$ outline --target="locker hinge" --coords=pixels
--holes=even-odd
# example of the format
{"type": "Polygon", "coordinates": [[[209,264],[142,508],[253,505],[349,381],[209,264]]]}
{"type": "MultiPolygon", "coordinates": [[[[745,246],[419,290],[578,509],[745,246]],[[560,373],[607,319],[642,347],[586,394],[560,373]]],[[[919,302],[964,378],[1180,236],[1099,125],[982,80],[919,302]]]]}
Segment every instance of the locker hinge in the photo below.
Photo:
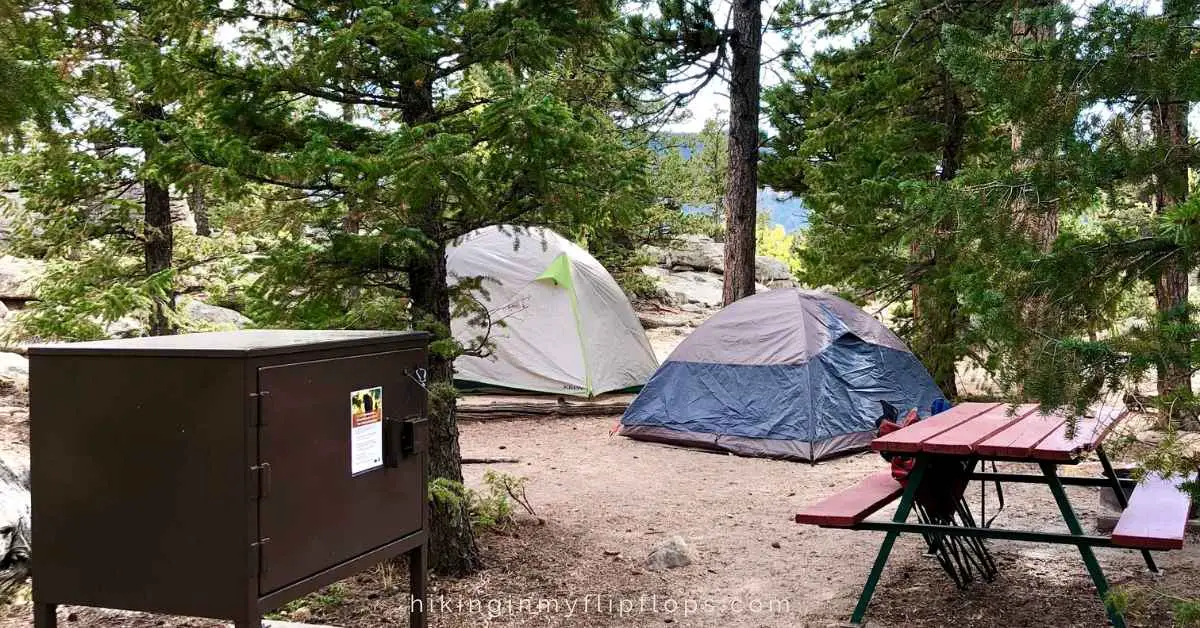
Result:
{"type": "Polygon", "coordinates": [[[250,470],[256,473],[256,481],[257,492],[256,498],[261,499],[267,497],[270,491],[272,478],[271,473],[271,464],[264,462],[257,465],[251,466],[250,470]]]}
{"type": "Polygon", "coordinates": [[[251,567],[260,575],[265,569],[265,562],[266,558],[262,549],[266,544],[270,542],[270,538],[260,538],[255,542],[251,542],[249,555],[251,567]]]}

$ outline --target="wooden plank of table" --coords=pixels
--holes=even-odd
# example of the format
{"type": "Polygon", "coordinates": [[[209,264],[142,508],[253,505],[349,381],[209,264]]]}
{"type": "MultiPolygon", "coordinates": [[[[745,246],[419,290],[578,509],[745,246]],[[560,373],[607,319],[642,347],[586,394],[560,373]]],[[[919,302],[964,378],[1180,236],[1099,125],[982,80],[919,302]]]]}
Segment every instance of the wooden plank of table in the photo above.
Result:
{"type": "Polygon", "coordinates": [[[1029,451],[1029,458],[1033,460],[1057,462],[1075,462],[1084,454],[1095,449],[1103,440],[1115,425],[1127,415],[1127,409],[1111,406],[1104,406],[1097,409],[1091,416],[1079,418],[1076,422],[1074,433],[1068,436],[1069,424],[1065,422],[1048,435],[1029,451]]]}
{"type": "Polygon", "coordinates": [[[1034,412],[1026,415],[1019,421],[978,444],[975,449],[976,453],[983,456],[1020,459],[1029,457],[1031,450],[1065,423],[1065,419],[1062,415],[1034,412]]]}
{"type": "Polygon", "coordinates": [[[940,413],[927,418],[914,424],[873,440],[871,446],[873,450],[900,453],[915,453],[921,451],[921,443],[931,438],[1002,405],[997,403],[973,403],[960,404],[940,413]]]}
{"type": "Polygon", "coordinates": [[[930,453],[967,456],[976,452],[976,445],[1019,421],[1024,417],[1035,412],[1038,407],[1034,404],[1018,406],[1014,411],[1007,403],[995,407],[966,421],[927,439],[921,443],[920,451],[930,453]]]}

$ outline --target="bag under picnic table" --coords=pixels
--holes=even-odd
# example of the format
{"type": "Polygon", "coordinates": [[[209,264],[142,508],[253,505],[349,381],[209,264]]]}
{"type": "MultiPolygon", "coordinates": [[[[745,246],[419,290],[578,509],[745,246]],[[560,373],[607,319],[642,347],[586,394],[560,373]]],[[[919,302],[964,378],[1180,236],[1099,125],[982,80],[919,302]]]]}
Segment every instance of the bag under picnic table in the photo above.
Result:
{"type": "MultiPolygon", "coordinates": [[[[974,516],[965,498],[965,494],[973,464],[963,459],[939,458],[931,461],[915,496],[915,508],[921,522],[948,526],[963,525],[975,527],[974,516]]],[[[978,576],[989,583],[997,575],[997,568],[993,558],[980,538],[924,534],[929,554],[933,555],[958,588],[965,589],[978,576]]],[[[898,410],[886,402],[882,402],[883,414],[877,422],[877,436],[883,436],[913,424],[921,419],[916,408],[910,409],[902,420],[897,418],[898,410]]],[[[892,477],[903,486],[907,486],[908,479],[915,465],[915,458],[881,452],[882,457],[890,463],[892,477]]],[[[998,483],[996,488],[1003,508],[1003,499],[998,483]]],[[[981,510],[986,502],[981,498],[981,510]]],[[[991,525],[988,519],[984,526],[991,525]]]]}

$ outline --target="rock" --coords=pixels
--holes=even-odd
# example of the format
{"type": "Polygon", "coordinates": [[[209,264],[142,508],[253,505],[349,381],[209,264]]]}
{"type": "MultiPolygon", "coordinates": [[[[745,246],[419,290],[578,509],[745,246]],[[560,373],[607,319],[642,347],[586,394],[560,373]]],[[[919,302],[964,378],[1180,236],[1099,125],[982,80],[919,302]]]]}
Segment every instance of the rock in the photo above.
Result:
{"type": "Polygon", "coordinates": [[[676,536],[658,545],[651,551],[646,560],[646,567],[652,570],[659,570],[675,568],[690,565],[693,561],[692,551],[681,536],[676,536]]]}
{"type": "Polygon", "coordinates": [[[10,311],[8,307],[0,300],[0,319],[6,318],[10,311]]]}
{"type": "Polygon", "coordinates": [[[105,325],[105,333],[111,338],[127,338],[144,336],[148,334],[148,327],[145,322],[137,318],[130,316],[126,316],[105,325]]]}
{"type": "Polygon", "coordinates": [[[666,249],[664,256],[665,260],[659,263],[669,268],[686,267],[696,270],[703,270],[718,273],[724,273],[724,245],[716,242],[707,236],[692,234],[688,234],[680,237],[674,245],[666,249]]]}
{"type": "Polygon", "coordinates": [[[1157,417],[1153,415],[1145,413],[1132,413],[1123,420],[1122,420],[1117,429],[1123,434],[1136,435],[1143,432],[1154,430],[1157,422],[1157,417]]]}
{"type": "Polygon", "coordinates": [[[0,378],[11,382],[21,389],[28,388],[29,372],[28,359],[24,356],[14,353],[4,352],[0,352],[0,378]]]}
{"type": "Polygon", "coordinates": [[[777,549],[781,548],[781,543],[778,541],[774,541],[771,543],[771,547],[777,549]]]}
{"type": "Polygon", "coordinates": [[[696,318],[695,316],[684,312],[675,313],[667,312],[638,312],[638,317],[644,329],[651,329],[667,327],[682,327],[687,325],[696,318]]]}
{"type": "Polygon", "coordinates": [[[237,311],[231,309],[213,305],[194,299],[185,299],[180,305],[180,311],[186,318],[212,327],[228,329],[241,329],[253,324],[251,320],[237,311]]]}
{"type": "Polygon", "coordinates": [[[1154,430],[1146,430],[1136,434],[1135,439],[1139,442],[1151,445],[1157,445],[1163,442],[1166,436],[1165,432],[1154,430]]]}
{"type": "Polygon", "coordinates": [[[643,245],[639,250],[641,256],[649,258],[656,264],[663,266],[667,265],[668,261],[667,251],[663,248],[651,245],[643,245]]]}
{"type": "Polygon", "coordinates": [[[22,584],[28,576],[32,553],[30,527],[29,451],[23,447],[10,447],[0,453],[0,595],[6,596],[12,592],[13,588],[22,584]]]}
{"type": "Polygon", "coordinates": [[[787,264],[780,260],[766,256],[755,256],[755,280],[770,289],[785,287],[793,287],[797,285],[787,264]]]}
{"type": "Polygon", "coordinates": [[[1200,461],[1200,432],[1192,432],[1179,435],[1179,442],[1182,453],[1193,460],[1200,461]]]}
{"type": "Polygon", "coordinates": [[[665,268],[654,266],[644,266],[639,269],[642,273],[652,278],[662,278],[670,276],[671,272],[665,268]]]}
{"type": "Polygon", "coordinates": [[[29,300],[35,298],[34,289],[37,282],[45,272],[45,263],[40,260],[14,257],[9,255],[0,257],[0,298],[14,300],[29,300]]]}
{"type": "Polygon", "coordinates": [[[666,302],[673,305],[698,304],[708,307],[720,307],[722,300],[723,281],[721,276],[710,273],[690,271],[671,273],[658,279],[659,288],[666,302]]]}

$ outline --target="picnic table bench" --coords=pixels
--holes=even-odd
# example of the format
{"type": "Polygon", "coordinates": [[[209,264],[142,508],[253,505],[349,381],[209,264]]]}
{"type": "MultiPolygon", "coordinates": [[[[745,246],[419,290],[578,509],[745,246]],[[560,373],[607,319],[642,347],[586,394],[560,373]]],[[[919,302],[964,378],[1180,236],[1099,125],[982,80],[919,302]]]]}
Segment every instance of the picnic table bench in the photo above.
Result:
{"type": "MultiPolygon", "coordinates": [[[[1095,547],[1114,547],[1140,550],[1149,570],[1159,573],[1150,551],[1182,549],[1191,499],[1179,488],[1186,478],[1149,475],[1140,483],[1118,477],[1103,449],[1102,441],[1126,415],[1125,410],[1106,406],[1072,424],[1065,416],[1041,414],[1035,405],[1018,406],[1014,411],[1005,404],[966,403],[873,440],[872,450],[913,457],[915,461],[905,485],[895,479],[890,470],[872,474],[855,485],[804,508],[795,518],[796,522],[830,528],[883,531],[887,533],[850,621],[860,625],[896,539],[901,533],[920,533],[933,545],[946,537],[968,537],[972,539],[996,539],[1076,545],[1102,601],[1107,594],[1108,583],[1091,549],[1095,547]],[[1000,529],[965,516],[957,526],[907,522],[926,471],[938,458],[965,460],[968,479],[1001,483],[1041,483],[1049,486],[1069,533],[1000,529]],[[1070,504],[1064,486],[1112,487],[1124,512],[1109,536],[1085,534],[1070,504]],[[1057,467],[1076,463],[1095,452],[1103,468],[1103,477],[1059,476],[1057,467]],[[976,471],[981,461],[1005,461],[1037,464],[1041,475],[976,471]],[[868,517],[899,498],[900,502],[891,521],[869,521],[868,517]],[[1127,500],[1124,488],[1134,486],[1133,494],[1127,500]]],[[[1124,618],[1112,608],[1107,608],[1111,624],[1123,628],[1124,618]]]]}

